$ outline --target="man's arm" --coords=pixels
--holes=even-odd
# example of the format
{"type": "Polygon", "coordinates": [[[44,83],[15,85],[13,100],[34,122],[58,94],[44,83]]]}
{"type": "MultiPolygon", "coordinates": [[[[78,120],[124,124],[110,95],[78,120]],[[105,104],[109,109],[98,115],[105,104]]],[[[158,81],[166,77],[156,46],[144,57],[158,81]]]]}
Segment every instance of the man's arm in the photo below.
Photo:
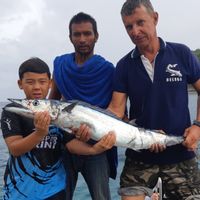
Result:
{"type": "Polygon", "coordinates": [[[197,109],[196,120],[199,121],[200,121],[200,79],[194,83],[193,86],[197,92],[198,96],[197,103],[197,109]]]}
{"type": "Polygon", "coordinates": [[[52,80],[52,84],[49,96],[49,97],[47,98],[52,99],[60,100],[62,96],[59,90],[58,89],[56,84],[54,78],[52,80]]]}
{"type": "MultiPolygon", "coordinates": [[[[200,127],[196,125],[192,125],[192,126],[186,129],[184,135],[186,137],[184,142],[182,143],[189,149],[194,150],[196,149],[198,145],[198,141],[200,140],[200,127]]],[[[200,122],[200,79],[194,83],[193,86],[197,92],[198,94],[197,105],[197,109],[196,120],[200,122]]]]}
{"type": "Polygon", "coordinates": [[[115,92],[113,92],[112,99],[107,109],[119,117],[119,118],[123,118],[124,116],[126,106],[127,96],[125,93],[115,92]]]}

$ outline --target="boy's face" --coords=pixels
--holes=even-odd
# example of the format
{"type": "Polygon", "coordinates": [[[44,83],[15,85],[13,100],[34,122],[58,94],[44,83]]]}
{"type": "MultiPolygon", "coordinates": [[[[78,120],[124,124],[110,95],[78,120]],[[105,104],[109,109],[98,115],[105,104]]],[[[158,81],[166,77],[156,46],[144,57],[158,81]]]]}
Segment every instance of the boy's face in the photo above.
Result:
{"type": "Polygon", "coordinates": [[[27,99],[45,99],[48,94],[48,92],[51,87],[51,81],[48,76],[47,73],[41,73],[28,72],[24,73],[22,80],[18,80],[18,84],[20,89],[24,90],[24,92],[26,96],[27,99]]]}

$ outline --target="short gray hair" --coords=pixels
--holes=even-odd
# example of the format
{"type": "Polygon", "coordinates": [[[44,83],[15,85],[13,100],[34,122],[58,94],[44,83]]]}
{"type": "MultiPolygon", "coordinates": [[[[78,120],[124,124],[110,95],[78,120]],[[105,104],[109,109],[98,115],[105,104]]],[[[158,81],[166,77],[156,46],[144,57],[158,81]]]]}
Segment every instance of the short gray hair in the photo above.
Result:
{"type": "Polygon", "coordinates": [[[126,0],[126,1],[123,5],[121,11],[121,15],[124,16],[128,16],[132,14],[134,10],[142,5],[146,8],[149,13],[153,13],[154,11],[154,9],[150,1],[151,0],[126,0]]]}

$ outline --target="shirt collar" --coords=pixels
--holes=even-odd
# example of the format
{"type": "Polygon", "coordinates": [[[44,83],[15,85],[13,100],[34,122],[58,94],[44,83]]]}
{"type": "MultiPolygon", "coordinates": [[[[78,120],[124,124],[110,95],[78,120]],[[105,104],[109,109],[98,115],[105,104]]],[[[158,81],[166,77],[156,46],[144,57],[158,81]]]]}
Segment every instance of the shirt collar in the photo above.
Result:
{"type": "MultiPolygon", "coordinates": [[[[136,45],[136,48],[132,50],[134,51],[131,52],[131,58],[135,59],[141,56],[141,54],[138,49],[136,45]]],[[[159,37],[160,47],[159,52],[165,50],[166,46],[166,42],[162,39],[159,37]]]]}

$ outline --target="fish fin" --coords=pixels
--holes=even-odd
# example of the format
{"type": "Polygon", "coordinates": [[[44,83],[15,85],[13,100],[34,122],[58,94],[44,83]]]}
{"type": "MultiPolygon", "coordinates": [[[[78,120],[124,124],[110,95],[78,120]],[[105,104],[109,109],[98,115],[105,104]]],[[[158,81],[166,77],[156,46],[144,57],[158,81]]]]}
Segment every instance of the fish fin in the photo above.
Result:
{"type": "Polygon", "coordinates": [[[50,124],[49,127],[49,128],[54,127],[56,126],[54,124],[50,124]]]}
{"type": "Polygon", "coordinates": [[[61,127],[59,128],[66,132],[70,134],[72,134],[72,130],[68,128],[63,128],[61,127]]]}
{"type": "Polygon", "coordinates": [[[66,112],[71,113],[71,112],[76,105],[77,105],[77,102],[73,102],[75,103],[72,103],[63,109],[62,111],[66,112]]]}
{"type": "Polygon", "coordinates": [[[134,148],[133,149],[131,144],[133,143],[134,144],[133,142],[135,138],[132,139],[127,143],[128,147],[139,153],[141,152],[141,149],[134,148]]]}
{"type": "Polygon", "coordinates": [[[71,134],[72,134],[72,130],[68,128],[63,128],[63,130],[71,134]]]}
{"type": "Polygon", "coordinates": [[[141,153],[141,149],[135,149],[133,150],[139,153],[141,153]]]}
{"type": "Polygon", "coordinates": [[[135,121],[137,120],[135,119],[131,120],[127,123],[136,127],[137,127],[137,125],[135,121]]]}
{"type": "Polygon", "coordinates": [[[98,106],[92,105],[88,103],[82,101],[72,100],[67,101],[71,103],[76,103],[77,105],[81,105],[81,106],[90,108],[97,111],[110,116],[121,121],[122,121],[121,118],[117,117],[117,115],[116,115],[110,111],[106,109],[101,108],[98,106]]]}
{"type": "Polygon", "coordinates": [[[166,133],[162,130],[149,130],[163,135],[166,135],[166,133]]]}

